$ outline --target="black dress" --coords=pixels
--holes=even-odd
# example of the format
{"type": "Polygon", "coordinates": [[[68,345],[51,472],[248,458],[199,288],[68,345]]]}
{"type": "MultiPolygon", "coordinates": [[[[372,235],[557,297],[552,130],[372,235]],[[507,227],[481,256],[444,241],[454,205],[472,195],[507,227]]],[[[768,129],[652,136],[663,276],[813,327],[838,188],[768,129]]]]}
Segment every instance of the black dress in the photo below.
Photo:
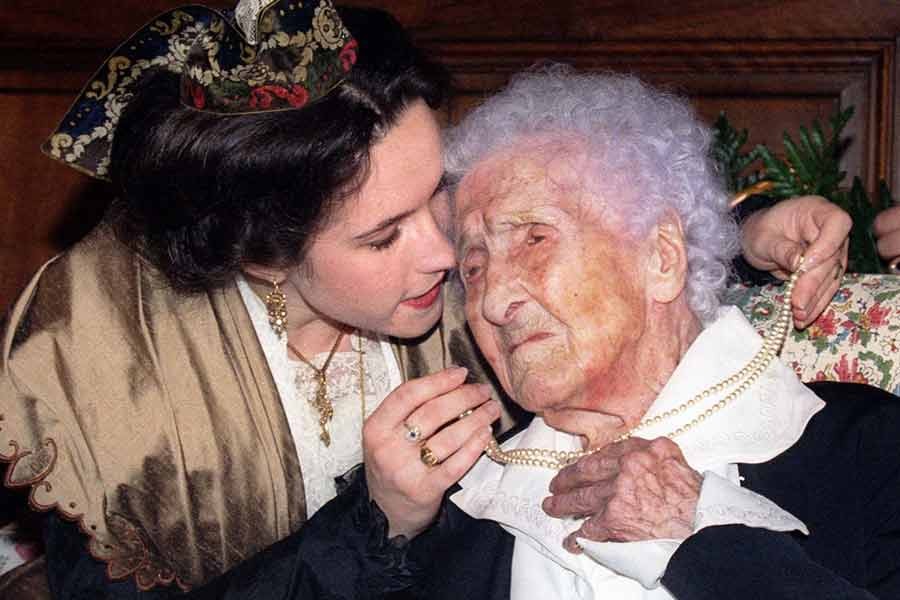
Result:
{"type": "MultiPolygon", "coordinates": [[[[678,600],[749,599],[849,599],[900,598],[900,399],[870,386],[821,382],[809,386],[827,405],[811,419],[799,442],[768,463],[738,466],[746,487],[760,493],[807,523],[811,535],[738,526],[707,527],[685,541],[670,561],[662,583],[678,600]]],[[[263,599],[336,598],[508,599],[514,538],[494,522],[473,519],[448,501],[436,525],[408,544],[403,540],[387,541],[384,517],[368,499],[362,475],[356,472],[352,485],[322,509],[299,531],[186,597],[263,599]]],[[[103,568],[83,551],[83,538],[73,526],[54,520],[47,528],[51,551],[62,553],[50,562],[53,588],[62,598],[163,598],[171,591],[138,595],[132,583],[108,583],[103,568]]]]}
{"type": "MultiPolygon", "coordinates": [[[[738,466],[746,487],[763,495],[805,522],[810,531],[809,537],[797,532],[777,532],[738,525],[706,528],[686,540],[672,557],[661,583],[679,600],[761,599],[831,600],[844,599],[900,599],[900,399],[886,392],[864,385],[820,382],[809,386],[827,405],[811,419],[799,442],[768,463],[738,466]]],[[[463,598],[496,599],[508,598],[513,538],[495,523],[473,519],[450,504],[444,518],[445,535],[429,549],[432,567],[416,592],[420,598],[463,598]]]]}

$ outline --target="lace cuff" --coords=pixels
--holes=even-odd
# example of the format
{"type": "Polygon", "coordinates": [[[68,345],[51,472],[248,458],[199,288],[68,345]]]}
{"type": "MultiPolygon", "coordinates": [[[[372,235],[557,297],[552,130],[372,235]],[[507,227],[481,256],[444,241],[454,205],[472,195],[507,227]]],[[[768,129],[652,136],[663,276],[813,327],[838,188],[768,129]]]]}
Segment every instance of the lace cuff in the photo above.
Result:
{"type": "Polygon", "coordinates": [[[694,525],[694,534],[706,527],[721,525],[745,525],[751,527],[769,529],[775,531],[787,531],[798,530],[808,535],[809,531],[803,522],[763,496],[733,483],[727,479],[707,470],[704,474],[704,479],[698,501],[694,525]]]}
{"type": "MultiPolygon", "coordinates": [[[[710,471],[706,471],[698,500],[693,530],[694,535],[703,528],[719,525],[741,525],[778,531],[798,530],[809,534],[804,523],[766,498],[710,471]]],[[[637,581],[648,590],[658,587],[671,559],[683,540],[665,539],[625,543],[596,542],[579,538],[580,543],[586,555],[607,568],[637,581]]]]}

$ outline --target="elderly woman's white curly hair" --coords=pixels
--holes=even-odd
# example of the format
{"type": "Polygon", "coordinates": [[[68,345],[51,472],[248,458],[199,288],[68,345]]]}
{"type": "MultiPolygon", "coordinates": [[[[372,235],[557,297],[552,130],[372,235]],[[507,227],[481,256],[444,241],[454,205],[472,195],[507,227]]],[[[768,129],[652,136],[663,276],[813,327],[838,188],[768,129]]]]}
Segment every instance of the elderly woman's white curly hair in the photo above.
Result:
{"type": "Polygon", "coordinates": [[[712,132],[701,123],[685,100],[649,87],[635,77],[615,74],[579,74],[567,66],[557,64],[519,74],[512,79],[508,87],[479,106],[446,135],[445,169],[451,184],[459,181],[476,163],[526,137],[562,134],[570,135],[587,145],[592,157],[593,180],[603,182],[604,189],[615,192],[614,201],[607,202],[633,236],[645,236],[668,210],[679,215],[686,238],[689,273],[686,291],[690,307],[704,323],[713,320],[730,271],[730,264],[739,247],[737,228],[730,213],[721,175],[707,156],[712,132]]]}

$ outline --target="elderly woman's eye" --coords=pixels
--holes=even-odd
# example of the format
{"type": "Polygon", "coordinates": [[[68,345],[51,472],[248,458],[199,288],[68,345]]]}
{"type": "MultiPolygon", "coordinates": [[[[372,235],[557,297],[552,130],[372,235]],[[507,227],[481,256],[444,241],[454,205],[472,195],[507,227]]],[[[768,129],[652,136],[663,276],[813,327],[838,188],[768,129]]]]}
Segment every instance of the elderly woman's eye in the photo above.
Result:
{"type": "Polygon", "coordinates": [[[549,228],[541,225],[534,225],[529,227],[526,239],[526,244],[530,246],[538,245],[549,237],[549,228]]]}
{"type": "Polygon", "coordinates": [[[476,250],[468,253],[461,262],[459,269],[462,281],[467,285],[477,280],[482,274],[485,258],[480,251],[476,250]]]}
{"type": "Polygon", "coordinates": [[[463,267],[462,272],[464,282],[470,282],[476,279],[480,275],[481,271],[481,265],[468,265],[463,267]]]}

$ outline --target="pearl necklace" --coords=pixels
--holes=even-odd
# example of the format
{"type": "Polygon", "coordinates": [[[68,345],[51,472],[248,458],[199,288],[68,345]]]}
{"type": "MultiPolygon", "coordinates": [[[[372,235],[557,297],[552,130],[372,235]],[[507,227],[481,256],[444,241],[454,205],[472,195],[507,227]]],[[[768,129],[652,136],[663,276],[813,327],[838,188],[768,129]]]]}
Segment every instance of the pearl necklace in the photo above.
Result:
{"type": "MultiPolygon", "coordinates": [[[[664,436],[671,439],[682,435],[714,415],[742,394],[747,391],[778,355],[789,333],[792,319],[790,304],[794,287],[799,276],[804,272],[802,264],[791,276],[785,286],[783,302],[775,325],[765,338],[762,347],[746,365],[732,375],[699,393],[677,407],[641,421],[634,427],[615,439],[614,443],[626,440],[644,428],[681,415],[714,395],[731,390],[724,398],[706,408],[689,421],[673,429],[664,436]]],[[[503,450],[495,439],[491,439],[484,452],[488,457],[501,464],[537,467],[559,470],[585,456],[597,452],[600,448],[577,451],[561,451],[537,448],[522,448],[503,450]]]]}

